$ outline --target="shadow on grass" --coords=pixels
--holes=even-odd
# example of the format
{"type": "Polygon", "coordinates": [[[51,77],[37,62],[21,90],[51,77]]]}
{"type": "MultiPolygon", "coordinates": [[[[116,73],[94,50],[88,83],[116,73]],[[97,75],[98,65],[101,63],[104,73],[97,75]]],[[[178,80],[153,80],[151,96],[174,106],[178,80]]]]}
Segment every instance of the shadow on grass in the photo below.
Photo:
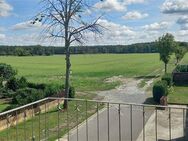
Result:
{"type": "Polygon", "coordinates": [[[181,83],[177,83],[179,84],[175,84],[174,86],[183,87],[188,87],[188,84],[183,83],[185,84],[181,83]]]}
{"type": "Polygon", "coordinates": [[[149,76],[140,76],[134,78],[136,79],[149,79],[158,78],[160,76],[158,75],[153,75],[149,76]]]}
{"type": "Polygon", "coordinates": [[[158,105],[158,103],[154,101],[152,97],[148,97],[150,98],[147,98],[143,104],[154,105],[158,105]]]}

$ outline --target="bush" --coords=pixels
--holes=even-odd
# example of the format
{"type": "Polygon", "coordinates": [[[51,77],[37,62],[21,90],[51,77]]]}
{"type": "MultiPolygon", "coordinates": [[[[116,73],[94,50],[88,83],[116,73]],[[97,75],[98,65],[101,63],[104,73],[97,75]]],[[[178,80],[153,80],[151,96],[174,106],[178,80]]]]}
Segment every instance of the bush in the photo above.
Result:
{"type": "Polygon", "coordinates": [[[188,65],[179,65],[176,67],[176,71],[179,72],[188,72],[188,65]]]}
{"type": "Polygon", "coordinates": [[[13,105],[13,104],[9,106],[3,110],[3,112],[13,109],[18,108],[16,107],[20,107],[17,105],[13,105]]]}
{"type": "Polygon", "coordinates": [[[27,84],[29,88],[37,89],[42,90],[44,90],[46,88],[46,84],[37,84],[33,83],[29,83],[27,84]]]}
{"type": "Polygon", "coordinates": [[[17,79],[14,77],[8,80],[6,86],[7,84],[7,89],[9,89],[15,91],[18,89],[19,89],[19,83],[18,79],[17,79]]]}
{"type": "Polygon", "coordinates": [[[69,98],[75,98],[75,88],[71,86],[69,90],[69,98]]]}
{"type": "Polygon", "coordinates": [[[62,85],[58,85],[52,84],[47,86],[46,85],[45,92],[45,97],[49,97],[60,93],[64,88],[62,85]]]}
{"type": "Polygon", "coordinates": [[[161,80],[166,81],[168,86],[172,86],[172,75],[170,74],[167,74],[163,75],[161,80]]]}
{"type": "Polygon", "coordinates": [[[19,88],[26,88],[28,85],[27,79],[24,77],[22,77],[18,80],[19,88]]]}
{"type": "Polygon", "coordinates": [[[167,82],[165,81],[158,81],[154,84],[153,89],[153,97],[154,101],[158,102],[159,104],[160,102],[160,100],[162,96],[167,96],[168,92],[167,86],[167,82]]]}
{"type": "Polygon", "coordinates": [[[24,105],[29,103],[34,102],[38,100],[43,99],[45,96],[43,91],[30,88],[23,88],[25,89],[21,89],[17,90],[12,100],[12,104],[19,105],[24,105]]]}
{"type": "Polygon", "coordinates": [[[7,80],[15,76],[17,73],[11,66],[3,63],[0,63],[0,77],[4,78],[3,79],[3,80],[7,80]]]}

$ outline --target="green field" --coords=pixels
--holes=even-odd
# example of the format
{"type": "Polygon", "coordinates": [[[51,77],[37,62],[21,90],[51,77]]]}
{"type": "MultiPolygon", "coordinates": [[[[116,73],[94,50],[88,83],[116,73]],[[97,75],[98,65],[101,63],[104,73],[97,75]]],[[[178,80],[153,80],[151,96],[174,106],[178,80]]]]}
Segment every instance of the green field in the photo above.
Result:
{"type": "MultiPolygon", "coordinates": [[[[167,97],[169,97],[169,101],[170,103],[181,104],[188,104],[188,86],[174,86],[173,92],[171,92],[169,96],[167,97]]],[[[181,62],[181,64],[183,64],[188,65],[188,55],[187,53],[181,62]]]]}
{"type": "Polygon", "coordinates": [[[188,52],[184,57],[181,62],[181,64],[186,64],[187,66],[188,62],[188,52]]]}
{"type": "MultiPolygon", "coordinates": [[[[113,76],[122,75],[126,77],[134,77],[145,76],[149,74],[155,75],[151,73],[155,71],[155,70],[159,70],[163,68],[163,63],[159,59],[159,54],[124,54],[120,55],[114,54],[107,54],[103,55],[72,55],[71,59],[72,63],[72,73],[71,77],[72,85],[74,85],[78,91],[89,91],[104,90],[113,88],[119,83],[104,83],[105,78],[111,77],[113,76]]],[[[12,65],[18,72],[18,76],[24,76],[30,81],[40,83],[64,83],[65,63],[65,56],[51,56],[29,57],[0,57],[0,61],[12,65]]]]}
{"type": "MultiPolygon", "coordinates": [[[[71,59],[72,61],[72,71],[71,80],[77,91],[93,91],[110,89],[115,87],[119,83],[106,83],[104,79],[114,76],[121,75],[125,77],[132,77],[149,78],[161,74],[164,67],[163,63],[159,59],[159,54],[124,54],[120,55],[110,54],[105,55],[73,55],[71,59]]],[[[42,56],[40,57],[0,57],[0,61],[11,65],[18,70],[18,76],[24,76],[30,81],[40,83],[64,83],[65,61],[64,56],[42,56]]],[[[57,119],[58,114],[57,110],[53,110],[48,113],[48,121],[44,121],[45,114],[41,114],[40,119],[38,115],[32,120],[19,124],[17,127],[11,128],[0,133],[1,140],[6,140],[8,136],[8,140],[15,140],[16,134],[16,130],[18,130],[19,136],[18,140],[24,140],[25,138],[24,132],[27,128],[26,136],[30,138],[32,129],[32,124],[36,125],[34,132],[36,139],[43,138],[45,137],[44,131],[47,131],[47,136],[49,136],[49,140],[53,140],[57,138],[58,134],[57,129],[58,117],[57,119]],[[48,122],[48,126],[46,128],[44,122],[48,122]],[[40,124],[40,130],[38,127],[40,124]]],[[[66,122],[66,113],[60,113],[59,115],[61,123],[60,128],[60,136],[64,135],[67,131],[65,127],[66,122]]],[[[77,125],[75,117],[75,102],[70,101],[70,115],[72,123],[70,129],[77,125]]],[[[77,98],[88,99],[96,99],[101,98],[96,95],[92,93],[85,93],[77,94],[77,98]]],[[[89,103],[88,106],[88,116],[89,116],[95,113],[96,104],[89,103]]],[[[85,120],[84,115],[84,103],[80,103],[81,107],[82,106],[80,114],[84,117],[78,121],[79,123],[85,120]]],[[[174,61],[173,58],[169,66],[169,72],[173,69],[174,65],[174,61]]]]}

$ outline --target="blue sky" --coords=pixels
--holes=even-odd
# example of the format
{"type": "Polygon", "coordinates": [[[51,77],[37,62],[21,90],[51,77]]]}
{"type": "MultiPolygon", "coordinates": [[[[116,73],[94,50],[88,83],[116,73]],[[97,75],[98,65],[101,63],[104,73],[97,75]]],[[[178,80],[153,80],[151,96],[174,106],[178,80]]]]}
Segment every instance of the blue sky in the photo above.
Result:
{"type": "MultiPolygon", "coordinates": [[[[89,34],[86,35],[89,40],[84,44],[90,45],[94,45],[99,44],[103,45],[110,44],[130,44],[140,42],[147,42],[156,40],[160,36],[167,32],[171,33],[175,36],[176,40],[183,41],[187,41],[188,33],[188,0],[102,0],[104,1],[97,0],[93,0],[90,2],[95,8],[91,11],[97,15],[101,14],[105,15],[99,20],[100,24],[110,30],[104,31],[102,36],[94,38],[89,34]]],[[[39,0],[0,0],[0,44],[9,45],[29,45],[33,44],[50,45],[60,45],[63,43],[56,42],[52,42],[48,40],[39,40],[42,26],[40,23],[34,26],[30,24],[30,20],[36,15],[40,8],[39,0]]]]}

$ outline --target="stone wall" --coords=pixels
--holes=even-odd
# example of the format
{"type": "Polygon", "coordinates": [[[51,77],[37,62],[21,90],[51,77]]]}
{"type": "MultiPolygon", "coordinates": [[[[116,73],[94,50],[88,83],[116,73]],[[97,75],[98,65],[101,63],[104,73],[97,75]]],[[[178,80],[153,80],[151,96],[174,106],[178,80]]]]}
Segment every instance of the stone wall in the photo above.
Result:
{"type": "Polygon", "coordinates": [[[0,114],[0,131],[1,131],[8,128],[9,127],[15,126],[15,125],[24,121],[30,119],[40,113],[44,113],[58,106],[58,103],[63,104],[64,100],[50,100],[47,98],[42,100],[41,100],[32,104],[28,104],[28,105],[8,111],[5,112],[0,114]]]}

